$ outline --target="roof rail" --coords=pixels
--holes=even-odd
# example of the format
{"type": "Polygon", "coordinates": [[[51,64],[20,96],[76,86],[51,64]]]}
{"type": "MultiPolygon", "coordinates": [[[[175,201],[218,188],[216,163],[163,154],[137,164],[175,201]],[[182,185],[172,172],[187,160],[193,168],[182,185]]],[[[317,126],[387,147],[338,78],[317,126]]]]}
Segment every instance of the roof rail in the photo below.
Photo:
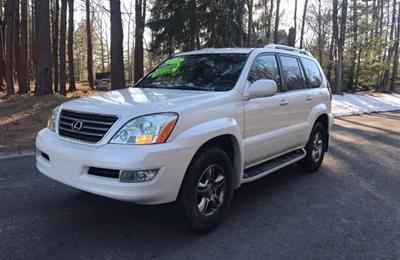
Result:
{"type": "Polygon", "coordinates": [[[295,52],[312,57],[313,57],[313,55],[307,51],[306,51],[302,49],[297,48],[284,45],[274,44],[269,44],[264,47],[264,48],[268,48],[284,50],[289,51],[295,52]]]}

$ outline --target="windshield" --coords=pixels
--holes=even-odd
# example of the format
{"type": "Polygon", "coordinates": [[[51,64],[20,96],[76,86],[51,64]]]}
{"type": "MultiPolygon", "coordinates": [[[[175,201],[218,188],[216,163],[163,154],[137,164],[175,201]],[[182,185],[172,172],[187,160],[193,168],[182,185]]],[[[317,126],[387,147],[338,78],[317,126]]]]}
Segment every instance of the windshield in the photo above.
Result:
{"type": "Polygon", "coordinates": [[[246,62],[248,54],[206,54],[184,55],[172,57],[161,64],[146,76],[136,87],[141,88],[153,88],[176,89],[190,90],[213,91],[226,91],[232,89],[235,85],[246,62]]]}

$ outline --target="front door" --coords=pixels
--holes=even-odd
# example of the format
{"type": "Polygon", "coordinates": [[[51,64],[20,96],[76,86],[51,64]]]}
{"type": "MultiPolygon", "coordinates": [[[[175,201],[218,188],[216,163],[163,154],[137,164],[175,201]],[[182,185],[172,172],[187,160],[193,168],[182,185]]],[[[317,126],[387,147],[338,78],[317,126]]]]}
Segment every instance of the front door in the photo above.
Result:
{"type": "Polygon", "coordinates": [[[291,148],[304,145],[307,142],[309,134],[309,128],[308,117],[313,106],[313,98],[311,95],[311,91],[307,89],[307,85],[301,69],[300,63],[297,57],[288,56],[284,55],[280,55],[280,58],[282,66],[283,77],[285,78],[287,93],[288,105],[290,132],[287,137],[288,142],[290,142],[291,148]]]}

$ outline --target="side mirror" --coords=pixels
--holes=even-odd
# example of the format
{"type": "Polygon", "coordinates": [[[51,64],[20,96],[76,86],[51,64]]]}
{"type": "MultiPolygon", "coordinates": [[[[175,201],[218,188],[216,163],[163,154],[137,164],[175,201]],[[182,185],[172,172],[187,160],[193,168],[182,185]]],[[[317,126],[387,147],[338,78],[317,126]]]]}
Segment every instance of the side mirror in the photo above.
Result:
{"type": "Polygon", "coordinates": [[[271,80],[262,79],[256,81],[249,86],[248,95],[250,99],[254,98],[267,97],[274,96],[277,92],[277,85],[275,81],[271,80]]]}

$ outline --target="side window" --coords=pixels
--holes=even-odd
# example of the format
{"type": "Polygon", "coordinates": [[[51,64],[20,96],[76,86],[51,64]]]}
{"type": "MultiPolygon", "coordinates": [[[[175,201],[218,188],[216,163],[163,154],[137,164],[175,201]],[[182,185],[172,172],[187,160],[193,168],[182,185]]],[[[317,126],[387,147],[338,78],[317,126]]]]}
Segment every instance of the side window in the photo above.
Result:
{"type": "Polygon", "coordinates": [[[282,68],[284,76],[285,74],[287,89],[289,91],[294,90],[303,89],[304,87],[303,77],[301,72],[297,58],[289,57],[285,56],[281,56],[282,68]]]}
{"type": "Polygon", "coordinates": [[[307,59],[302,58],[301,61],[303,65],[308,82],[309,88],[319,88],[322,83],[322,76],[320,71],[317,65],[314,61],[307,59]]]}
{"type": "Polygon", "coordinates": [[[278,64],[275,55],[263,55],[256,57],[256,58],[254,62],[250,71],[248,80],[252,82],[254,82],[257,80],[264,79],[268,79],[273,80],[276,82],[277,86],[277,91],[280,92],[282,91],[281,85],[281,81],[279,71],[278,64]]]}

